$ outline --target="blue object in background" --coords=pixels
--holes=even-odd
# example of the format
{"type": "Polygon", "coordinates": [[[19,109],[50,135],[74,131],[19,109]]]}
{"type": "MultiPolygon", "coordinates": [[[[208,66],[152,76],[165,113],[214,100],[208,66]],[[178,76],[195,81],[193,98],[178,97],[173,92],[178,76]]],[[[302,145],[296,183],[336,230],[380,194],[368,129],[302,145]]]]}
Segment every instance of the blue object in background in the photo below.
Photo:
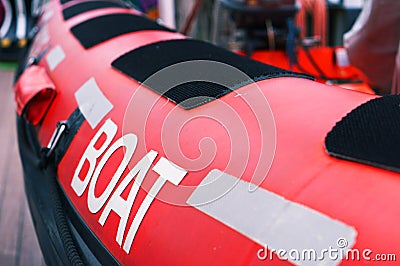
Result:
{"type": "Polygon", "coordinates": [[[135,6],[139,8],[140,10],[141,11],[145,13],[151,12],[153,10],[157,8],[158,0],[132,0],[132,2],[135,6]]]}

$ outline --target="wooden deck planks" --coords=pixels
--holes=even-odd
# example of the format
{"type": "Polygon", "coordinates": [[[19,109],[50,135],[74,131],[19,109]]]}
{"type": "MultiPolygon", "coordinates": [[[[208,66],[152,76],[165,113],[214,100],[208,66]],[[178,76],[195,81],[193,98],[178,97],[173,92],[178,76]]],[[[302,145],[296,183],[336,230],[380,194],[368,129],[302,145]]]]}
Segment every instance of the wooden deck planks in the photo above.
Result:
{"type": "Polygon", "coordinates": [[[13,72],[9,71],[1,71],[0,74],[0,265],[30,265],[35,266],[44,264],[39,246],[36,237],[24,192],[24,188],[22,170],[18,152],[15,121],[15,110],[12,90],[13,72]]]}
{"type": "Polygon", "coordinates": [[[24,200],[24,215],[22,228],[22,232],[21,250],[19,258],[19,263],[16,263],[16,265],[45,265],[44,261],[41,254],[40,249],[33,227],[29,210],[25,198],[24,200]]]}

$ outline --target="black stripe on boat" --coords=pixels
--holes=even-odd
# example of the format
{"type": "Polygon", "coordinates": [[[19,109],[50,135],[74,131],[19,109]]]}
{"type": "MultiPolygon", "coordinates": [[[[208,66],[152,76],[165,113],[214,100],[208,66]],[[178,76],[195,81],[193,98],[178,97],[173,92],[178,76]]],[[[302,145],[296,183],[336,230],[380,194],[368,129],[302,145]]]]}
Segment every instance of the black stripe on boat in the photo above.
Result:
{"type": "Polygon", "coordinates": [[[110,14],[91,19],[83,22],[71,28],[71,31],[74,35],[86,49],[88,49],[103,42],[124,34],[140,31],[149,30],[154,30],[174,32],[174,31],[158,24],[154,21],[142,16],[130,14],[110,14]]]}
{"type": "Polygon", "coordinates": [[[86,12],[98,9],[107,8],[127,8],[127,7],[124,3],[120,2],[102,1],[89,1],[85,2],[81,2],[66,8],[63,10],[63,14],[64,20],[67,20],[73,17],[86,12]]]}
{"type": "Polygon", "coordinates": [[[241,56],[224,49],[203,41],[188,39],[181,39],[158,42],[138,48],[123,55],[114,61],[112,65],[115,69],[140,82],[159,94],[178,104],[183,108],[188,110],[204,104],[227,94],[233,90],[256,81],[278,77],[298,77],[312,79],[309,76],[292,72],[258,62],[246,57],[241,56]],[[211,61],[222,63],[233,67],[241,72],[234,72],[231,68],[220,65],[207,64],[201,69],[195,69],[201,65],[193,64],[183,68],[179,68],[178,72],[169,76],[170,80],[160,81],[156,79],[147,80],[152,75],[175,64],[192,61],[201,60],[202,62],[211,61]],[[173,82],[174,79],[181,79],[177,76],[185,77],[193,74],[196,71],[196,80],[185,82],[176,86],[167,83],[173,82]],[[218,70],[221,66],[221,71],[213,69],[215,66],[218,70]],[[208,78],[212,76],[213,82],[208,78]]]}
{"type": "Polygon", "coordinates": [[[329,155],[339,158],[375,166],[389,170],[400,172],[400,162],[399,158],[400,150],[400,139],[398,134],[400,131],[400,95],[390,95],[368,101],[352,111],[339,122],[334,127],[328,134],[325,140],[325,146],[329,155]]]}

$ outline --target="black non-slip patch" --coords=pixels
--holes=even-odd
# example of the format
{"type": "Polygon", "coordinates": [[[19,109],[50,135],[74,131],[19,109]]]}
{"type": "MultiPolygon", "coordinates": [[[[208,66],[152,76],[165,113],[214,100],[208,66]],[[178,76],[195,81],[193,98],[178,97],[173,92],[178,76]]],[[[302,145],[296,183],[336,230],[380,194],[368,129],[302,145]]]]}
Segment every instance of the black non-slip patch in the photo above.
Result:
{"type": "Polygon", "coordinates": [[[312,79],[309,76],[292,72],[261,63],[234,53],[206,42],[192,39],[180,39],[159,42],[138,48],[127,53],[115,60],[112,64],[113,67],[130,77],[142,83],[159,94],[164,96],[188,110],[204,104],[227,94],[233,90],[248,84],[254,81],[278,77],[298,77],[312,79]],[[173,74],[168,74],[168,81],[156,78],[148,79],[151,76],[161,70],[171,69],[170,66],[185,62],[192,62],[184,67],[177,67],[175,72],[171,70],[173,74]],[[196,72],[193,79],[181,82],[185,77],[193,77],[193,72],[196,72]],[[218,65],[206,62],[216,62],[228,65],[226,68],[221,64],[218,65]],[[174,80],[181,83],[174,86],[174,80]],[[232,67],[236,69],[236,72],[231,70],[232,67]]]}
{"type": "Polygon", "coordinates": [[[174,31],[156,23],[156,22],[143,16],[130,14],[111,14],[97,17],[83,22],[71,28],[71,31],[74,35],[86,49],[88,49],[96,45],[113,38],[125,34],[140,31],[149,30],[174,31]]]}
{"type": "Polygon", "coordinates": [[[108,1],[84,1],[86,2],[81,2],[66,8],[62,11],[64,19],[65,20],[67,20],[73,17],[86,12],[98,9],[107,8],[127,8],[127,7],[124,3],[120,2],[108,1]]]}
{"type": "Polygon", "coordinates": [[[339,122],[335,126],[328,134],[325,141],[325,146],[327,151],[331,156],[375,166],[389,170],[400,172],[400,95],[390,95],[368,101],[352,111],[339,122]]]}

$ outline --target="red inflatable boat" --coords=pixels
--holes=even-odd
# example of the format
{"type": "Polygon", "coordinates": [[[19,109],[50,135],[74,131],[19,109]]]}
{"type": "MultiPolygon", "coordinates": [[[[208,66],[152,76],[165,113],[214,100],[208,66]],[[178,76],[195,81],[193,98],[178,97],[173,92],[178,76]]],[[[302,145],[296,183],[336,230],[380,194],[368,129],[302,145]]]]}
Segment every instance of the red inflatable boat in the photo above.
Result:
{"type": "Polygon", "coordinates": [[[397,224],[400,214],[400,172],[399,96],[380,97],[317,83],[311,77],[260,63],[201,41],[190,39],[150,20],[119,1],[63,1],[48,2],[38,25],[40,29],[33,43],[26,61],[21,67],[15,87],[20,152],[25,176],[25,188],[39,241],[47,264],[136,265],[250,265],[270,263],[288,265],[344,265],[372,263],[378,261],[395,262],[400,245],[400,228],[397,224]]]}

